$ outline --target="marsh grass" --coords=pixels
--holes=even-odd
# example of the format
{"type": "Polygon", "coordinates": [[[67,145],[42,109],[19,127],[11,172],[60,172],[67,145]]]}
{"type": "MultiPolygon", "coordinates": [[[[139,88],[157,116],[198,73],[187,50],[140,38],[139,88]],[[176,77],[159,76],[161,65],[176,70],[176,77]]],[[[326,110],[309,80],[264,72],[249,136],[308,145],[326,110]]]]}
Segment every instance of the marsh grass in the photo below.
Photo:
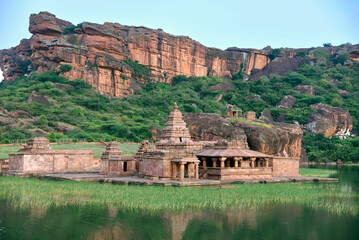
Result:
{"type": "MultiPolygon", "coordinates": [[[[92,150],[94,153],[94,157],[101,157],[103,151],[105,151],[105,146],[98,145],[97,143],[77,143],[75,144],[51,144],[52,149],[55,150],[92,150]]],[[[12,153],[16,153],[22,146],[0,146],[0,159],[4,159],[8,158],[8,154],[12,153]]],[[[124,155],[131,155],[138,151],[139,145],[140,144],[129,144],[123,143],[125,144],[119,144],[119,148],[120,148],[124,155]]]]}
{"type": "Polygon", "coordinates": [[[338,175],[337,170],[333,169],[327,169],[309,168],[301,168],[299,169],[299,173],[301,176],[308,177],[315,177],[330,178],[334,178],[338,177],[338,175]]]}
{"type": "Polygon", "coordinates": [[[274,184],[243,184],[233,185],[229,188],[197,187],[188,187],[182,188],[154,186],[131,186],[69,181],[52,181],[26,178],[0,177],[0,200],[6,200],[15,208],[27,209],[34,208],[82,207],[119,207],[124,210],[151,212],[149,213],[168,211],[201,210],[227,210],[257,208],[272,204],[295,204],[304,205],[316,209],[324,209],[334,213],[359,215],[359,193],[342,190],[339,184],[290,183],[274,184]]]}

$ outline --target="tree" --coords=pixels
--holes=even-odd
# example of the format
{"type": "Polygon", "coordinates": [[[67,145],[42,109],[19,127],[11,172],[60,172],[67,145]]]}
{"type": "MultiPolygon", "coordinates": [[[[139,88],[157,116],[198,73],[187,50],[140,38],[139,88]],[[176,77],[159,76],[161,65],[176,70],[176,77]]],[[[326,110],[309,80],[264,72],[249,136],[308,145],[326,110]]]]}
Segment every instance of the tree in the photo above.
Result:
{"type": "Polygon", "coordinates": [[[323,46],[326,47],[332,47],[332,44],[330,43],[323,43],[323,46]]]}

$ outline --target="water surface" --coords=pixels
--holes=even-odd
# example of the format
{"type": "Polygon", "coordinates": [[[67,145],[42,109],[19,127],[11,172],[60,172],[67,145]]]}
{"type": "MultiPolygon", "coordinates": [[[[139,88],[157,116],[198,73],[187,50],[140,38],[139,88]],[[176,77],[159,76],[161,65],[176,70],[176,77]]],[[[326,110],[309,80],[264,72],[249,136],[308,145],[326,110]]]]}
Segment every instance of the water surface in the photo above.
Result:
{"type": "MultiPolygon", "coordinates": [[[[359,217],[348,215],[337,215],[324,210],[315,210],[307,207],[295,205],[277,206],[267,206],[263,208],[233,211],[212,211],[156,214],[124,211],[118,208],[95,208],[91,207],[81,208],[70,207],[59,209],[41,210],[43,209],[19,210],[14,209],[5,202],[0,202],[0,239],[359,239],[359,217]]],[[[345,191],[359,191],[359,166],[344,166],[338,170],[339,183],[345,191]]],[[[326,168],[336,168],[334,165],[326,168]]]]}

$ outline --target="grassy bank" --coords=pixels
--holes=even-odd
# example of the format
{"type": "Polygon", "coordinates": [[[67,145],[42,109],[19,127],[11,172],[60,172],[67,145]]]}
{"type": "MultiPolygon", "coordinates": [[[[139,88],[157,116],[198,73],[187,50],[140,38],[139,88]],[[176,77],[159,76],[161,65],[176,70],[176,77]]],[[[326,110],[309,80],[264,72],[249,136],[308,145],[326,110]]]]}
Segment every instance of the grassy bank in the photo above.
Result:
{"type": "MultiPolygon", "coordinates": [[[[55,150],[91,150],[94,152],[94,156],[97,157],[101,157],[102,152],[105,150],[105,146],[101,146],[96,144],[97,143],[90,144],[92,143],[79,143],[77,144],[51,144],[52,149],[55,150]]],[[[3,159],[8,158],[8,154],[12,153],[16,153],[22,146],[0,146],[0,159],[3,159]]],[[[119,144],[119,147],[122,151],[124,155],[127,155],[136,153],[139,146],[139,144],[119,144]]]]}
{"type": "Polygon", "coordinates": [[[0,177],[0,199],[9,201],[16,208],[42,208],[76,206],[120,207],[125,210],[137,210],[153,212],[168,211],[199,210],[223,210],[256,208],[271,204],[300,204],[316,209],[324,209],[338,214],[347,213],[354,215],[359,215],[359,193],[342,190],[339,184],[286,183],[282,184],[248,184],[232,185],[227,188],[216,188],[204,187],[200,188],[190,187],[183,188],[151,186],[130,186],[68,181],[54,181],[8,177],[0,177]]]}
{"type": "Polygon", "coordinates": [[[307,177],[321,177],[326,178],[337,177],[337,170],[331,169],[327,169],[309,168],[300,168],[299,171],[300,176],[307,177]]]}

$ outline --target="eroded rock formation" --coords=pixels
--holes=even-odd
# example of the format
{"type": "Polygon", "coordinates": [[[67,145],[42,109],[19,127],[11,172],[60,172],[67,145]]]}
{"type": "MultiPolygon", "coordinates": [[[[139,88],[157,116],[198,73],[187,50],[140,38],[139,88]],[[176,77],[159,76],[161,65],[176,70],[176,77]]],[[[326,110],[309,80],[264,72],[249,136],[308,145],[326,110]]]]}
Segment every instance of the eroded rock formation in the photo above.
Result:
{"type": "Polygon", "coordinates": [[[319,103],[317,104],[311,105],[312,108],[316,108],[317,110],[309,116],[309,122],[305,126],[308,131],[315,133],[322,133],[327,137],[331,137],[335,135],[344,138],[349,135],[353,127],[353,120],[348,110],[336,107],[331,106],[326,104],[319,103]]]}
{"type": "MultiPolygon", "coordinates": [[[[0,51],[0,67],[3,72],[5,82],[10,81],[23,74],[27,74],[33,71],[42,72],[52,70],[59,71],[60,67],[65,64],[70,65],[73,69],[60,73],[71,80],[82,79],[90,83],[100,93],[112,96],[122,97],[140,90],[139,83],[149,80],[157,82],[170,82],[174,75],[230,77],[241,70],[247,80],[249,75],[253,81],[261,76],[271,76],[275,74],[283,74],[296,69],[305,59],[295,57],[299,52],[308,51],[310,56],[312,49],[282,49],[278,57],[271,62],[269,56],[272,49],[268,47],[261,50],[238,48],[234,47],[223,50],[206,47],[186,36],[177,36],[166,33],[159,29],[151,29],[144,27],[127,26],[116,23],[109,23],[99,24],[84,22],[76,26],[67,21],[56,18],[53,14],[46,12],[30,15],[29,31],[33,34],[31,38],[22,40],[18,46],[0,51]],[[150,77],[134,76],[133,68],[123,61],[130,59],[148,67],[151,71],[150,77]]],[[[354,46],[322,48],[329,53],[333,54],[347,52],[353,61],[358,60],[358,52],[359,44],[354,46]]]]}
{"type": "Polygon", "coordinates": [[[266,125],[267,127],[237,122],[230,122],[225,118],[217,114],[201,113],[188,113],[183,116],[191,135],[195,140],[200,139],[208,141],[213,141],[221,139],[225,139],[229,141],[240,140],[245,147],[253,150],[268,154],[289,157],[300,157],[301,153],[301,142],[303,133],[300,127],[296,125],[283,123],[276,123],[274,122],[266,125]]]}
{"type": "Polygon", "coordinates": [[[46,12],[30,15],[30,22],[29,31],[33,34],[30,40],[22,40],[19,46],[6,50],[0,51],[0,66],[4,73],[4,81],[10,81],[20,75],[36,69],[40,72],[51,70],[59,70],[61,65],[66,64],[73,66],[71,70],[62,74],[71,80],[79,78],[86,80],[100,92],[104,94],[121,97],[135,92],[139,81],[144,82],[143,78],[134,77],[132,68],[122,61],[130,59],[148,67],[152,71],[151,80],[162,82],[171,82],[171,78],[176,75],[199,76],[231,76],[239,71],[241,63],[243,63],[245,73],[250,74],[253,69],[261,69],[270,61],[267,55],[269,50],[242,49],[232,48],[225,51],[213,48],[208,48],[185,36],[175,36],[164,32],[160,29],[156,30],[143,27],[127,26],[115,23],[96,24],[85,22],[75,27],[69,22],[56,18],[53,14],[46,12]]]}

